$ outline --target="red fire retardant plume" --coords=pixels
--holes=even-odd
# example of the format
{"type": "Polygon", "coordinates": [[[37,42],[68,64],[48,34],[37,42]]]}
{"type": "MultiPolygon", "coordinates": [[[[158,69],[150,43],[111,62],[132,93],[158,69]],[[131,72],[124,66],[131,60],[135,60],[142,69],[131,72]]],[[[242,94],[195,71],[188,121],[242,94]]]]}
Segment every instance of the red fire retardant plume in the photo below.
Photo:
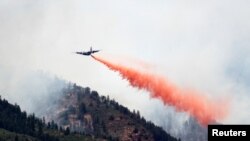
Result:
{"type": "Polygon", "coordinates": [[[196,91],[192,90],[183,90],[172,84],[167,80],[163,77],[155,74],[149,73],[144,72],[136,69],[124,66],[119,64],[113,63],[110,60],[95,56],[91,56],[96,60],[102,63],[109,68],[114,71],[119,72],[123,79],[129,80],[130,85],[139,89],[143,89],[149,92],[153,98],[158,98],[165,104],[173,106],[178,111],[186,112],[197,119],[199,123],[205,126],[210,123],[223,119],[227,114],[227,106],[221,102],[220,104],[210,100],[203,95],[196,91]]]}

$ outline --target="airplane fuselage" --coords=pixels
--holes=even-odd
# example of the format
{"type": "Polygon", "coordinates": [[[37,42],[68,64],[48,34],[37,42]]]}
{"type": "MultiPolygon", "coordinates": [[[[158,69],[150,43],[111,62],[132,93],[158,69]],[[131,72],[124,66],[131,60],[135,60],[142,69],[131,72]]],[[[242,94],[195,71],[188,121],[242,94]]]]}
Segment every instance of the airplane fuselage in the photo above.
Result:
{"type": "Polygon", "coordinates": [[[74,52],[77,54],[89,56],[94,53],[101,51],[99,50],[92,50],[92,46],[90,49],[90,51],[84,52],[74,52]]]}
{"type": "Polygon", "coordinates": [[[76,52],[76,54],[84,55],[88,56],[92,54],[92,52],[76,52]]]}

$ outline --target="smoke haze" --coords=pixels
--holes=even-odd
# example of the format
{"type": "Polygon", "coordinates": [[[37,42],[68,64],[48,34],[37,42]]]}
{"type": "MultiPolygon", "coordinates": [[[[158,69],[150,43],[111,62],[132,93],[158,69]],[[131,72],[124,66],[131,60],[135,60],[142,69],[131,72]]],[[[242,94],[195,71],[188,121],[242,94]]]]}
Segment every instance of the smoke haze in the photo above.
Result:
{"type": "Polygon", "coordinates": [[[56,104],[55,101],[56,101],[60,98],[63,88],[67,86],[65,81],[62,80],[49,73],[47,73],[39,71],[31,71],[19,69],[20,70],[15,70],[12,68],[7,68],[9,67],[5,68],[1,68],[0,71],[0,80],[2,85],[0,87],[0,91],[1,89],[0,95],[7,100],[12,103],[16,103],[21,106],[21,109],[24,110],[29,113],[34,113],[38,116],[41,117],[52,107],[56,104]]]}

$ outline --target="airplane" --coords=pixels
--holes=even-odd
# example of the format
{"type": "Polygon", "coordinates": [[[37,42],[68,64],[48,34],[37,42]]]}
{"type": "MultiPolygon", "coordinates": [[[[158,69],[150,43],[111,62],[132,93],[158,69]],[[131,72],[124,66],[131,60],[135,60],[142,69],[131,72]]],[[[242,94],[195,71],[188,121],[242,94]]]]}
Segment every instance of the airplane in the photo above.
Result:
{"type": "Polygon", "coordinates": [[[90,55],[100,51],[101,50],[92,50],[92,47],[90,47],[90,50],[86,52],[74,52],[77,54],[83,55],[90,56],[90,55]]]}

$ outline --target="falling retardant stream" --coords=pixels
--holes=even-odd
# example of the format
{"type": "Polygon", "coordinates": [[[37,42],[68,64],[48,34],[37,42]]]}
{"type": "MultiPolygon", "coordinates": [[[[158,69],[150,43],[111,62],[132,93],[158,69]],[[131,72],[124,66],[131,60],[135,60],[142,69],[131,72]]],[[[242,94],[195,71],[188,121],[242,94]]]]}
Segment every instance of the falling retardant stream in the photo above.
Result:
{"type": "Polygon", "coordinates": [[[188,90],[182,89],[176,86],[170,82],[162,76],[152,73],[147,72],[115,63],[108,59],[101,57],[91,55],[95,60],[100,62],[106,66],[110,69],[117,72],[121,75],[123,79],[125,79],[129,82],[131,86],[148,91],[150,93],[151,97],[160,99],[164,104],[172,106],[178,111],[182,112],[186,112],[190,115],[197,119],[201,125],[206,126],[207,124],[216,122],[218,120],[222,120],[227,115],[228,111],[228,107],[226,103],[220,102],[209,99],[203,95],[199,92],[194,90],[188,90]]]}

